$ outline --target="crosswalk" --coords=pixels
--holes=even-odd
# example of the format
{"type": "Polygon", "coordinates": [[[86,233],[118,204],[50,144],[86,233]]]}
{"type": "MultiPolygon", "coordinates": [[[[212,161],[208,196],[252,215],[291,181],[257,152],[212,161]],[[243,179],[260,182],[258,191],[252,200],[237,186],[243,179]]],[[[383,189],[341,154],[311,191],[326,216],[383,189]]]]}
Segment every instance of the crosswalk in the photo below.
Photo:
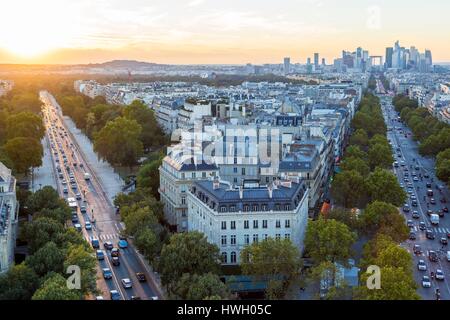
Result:
{"type": "MultiPolygon", "coordinates": [[[[440,228],[437,227],[433,228],[434,233],[439,234],[449,234],[450,232],[450,228],[440,228]]],[[[420,231],[418,226],[414,226],[412,229],[416,232],[420,231]]]]}
{"type": "Polygon", "coordinates": [[[119,234],[115,233],[113,234],[102,234],[99,236],[100,240],[110,240],[117,239],[119,238],[119,234]]]}

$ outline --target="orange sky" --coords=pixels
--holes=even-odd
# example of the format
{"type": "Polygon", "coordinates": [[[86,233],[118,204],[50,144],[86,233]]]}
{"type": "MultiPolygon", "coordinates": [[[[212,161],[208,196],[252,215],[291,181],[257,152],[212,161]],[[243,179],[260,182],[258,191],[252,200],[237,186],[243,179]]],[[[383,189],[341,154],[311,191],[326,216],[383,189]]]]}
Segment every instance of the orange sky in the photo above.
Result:
{"type": "Polygon", "coordinates": [[[101,62],[114,59],[131,59],[161,63],[185,64],[194,63],[281,63],[284,56],[290,56],[292,62],[304,62],[317,51],[329,61],[341,54],[342,49],[353,50],[359,46],[369,50],[371,55],[383,55],[386,46],[392,46],[397,39],[406,47],[414,45],[422,51],[427,48],[433,51],[434,61],[450,61],[450,23],[448,17],[450,2],[438,0],[419,1],[415,0],[348,0],[344,1],[322,0],[229,0],[220,2],[216,0],[99,0],[95,1],[83,0],[17,0],[3,2],[0,14],[0,63],[46,63],[65,64],[101,62]]]}

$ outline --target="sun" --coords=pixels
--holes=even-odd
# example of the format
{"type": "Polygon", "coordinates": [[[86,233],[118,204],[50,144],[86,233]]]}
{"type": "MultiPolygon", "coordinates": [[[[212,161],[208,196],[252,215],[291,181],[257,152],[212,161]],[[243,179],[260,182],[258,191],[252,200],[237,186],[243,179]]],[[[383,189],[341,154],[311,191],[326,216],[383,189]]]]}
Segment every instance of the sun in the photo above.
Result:
{"type": "Polygon", "coordinates": [[[32,58],[49,52],[54,49],[63,47],[67,45],[73,35],[69,21],[68,11],[60,1],[48,0],[33,1],[25,0],[5,1],[0,11],[0,48],[4,49],[13,54],[25,58],[32,58]]]}

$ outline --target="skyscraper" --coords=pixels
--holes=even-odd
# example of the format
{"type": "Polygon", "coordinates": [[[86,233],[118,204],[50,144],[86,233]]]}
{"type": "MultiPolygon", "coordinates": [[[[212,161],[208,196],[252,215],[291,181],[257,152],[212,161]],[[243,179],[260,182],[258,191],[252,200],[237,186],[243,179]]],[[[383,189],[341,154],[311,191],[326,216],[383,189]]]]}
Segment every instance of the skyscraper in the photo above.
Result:
{"type": "Polygon", "coordinates": [[[425,50],[425,58],[426,58],[429,65],[432,66],[433,64],[432,54],[430,50],[425,50]]]}
{"type": "Polygon", "coordinates": [[[284,60],[284,74],[287,75],[290,73],[290,59],[289,57],[285,57],[284,60]]]}
{"type": "Polygon", "coordinates": [[[316,69],[320,68],[319,67],[319,53],[314,53],[314,64],[316,69]]]}

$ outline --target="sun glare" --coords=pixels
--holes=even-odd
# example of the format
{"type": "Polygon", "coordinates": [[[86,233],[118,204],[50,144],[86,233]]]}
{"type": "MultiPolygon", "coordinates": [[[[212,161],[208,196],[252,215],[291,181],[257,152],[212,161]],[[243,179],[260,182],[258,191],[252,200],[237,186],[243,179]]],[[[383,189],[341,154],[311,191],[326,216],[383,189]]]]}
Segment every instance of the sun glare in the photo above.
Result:
{"type": "Polygon", "coordinates": [[[2,4],[2,10],[0,10],[0,46],[15,55],[25,58],[32,58],[39,55],[44,54],[54,49],[63,47],[70,41],[72,34],[68,20],[66,8],[62,7],[57,1],[49,0],[35,1],[19,0],[17,1],[8,1],[2,4]]]}

